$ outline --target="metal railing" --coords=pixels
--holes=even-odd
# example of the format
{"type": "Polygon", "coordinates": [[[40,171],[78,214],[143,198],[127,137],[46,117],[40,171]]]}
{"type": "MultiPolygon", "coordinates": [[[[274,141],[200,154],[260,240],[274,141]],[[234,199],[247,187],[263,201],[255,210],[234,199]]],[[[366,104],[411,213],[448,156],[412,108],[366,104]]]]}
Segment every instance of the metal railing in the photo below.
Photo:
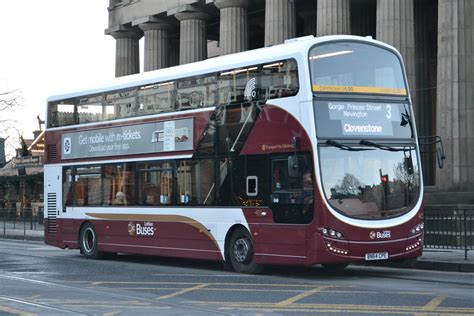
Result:
{"type": "Polygon", "coordinates": [[[424,248],[451,249],[455,249],[464,250],[465,259],[467,260],[468,256],[468,251],[474,249],[474,235],[473,231],[474,223],[474,206],[470,205],[463,206],[461,205],[453,206],[438,206],[427,207],[425,211],[424,238],[424,248]]]}
{"type": "Polygon", "coordinates": [[[3,208],[0,208],[0,237],[6,235],[26,238],[27,234],[33,231],[43,231],[44,229],[43,220],[44,212],[42,208],[36,209],[38,208],[11,208],[7,209],[3,208]]]}
{"type": "MultiPolygon", "coordinates": [[[[426,207],[424,223],[424,248],[447,249],[453,249],[464,250],[465,257],[466,261],[468,257],[468,251],[474,249],[474,206],[470,205],[465,206],[459,205],[453,206],[434,206],[426,207]]],[[[0,236],[12,235],[24,238],[33,231],[44,231],[43,220],[44,212],[43,208],[12,208],[10,209],[0,208],[0,236]]]]}

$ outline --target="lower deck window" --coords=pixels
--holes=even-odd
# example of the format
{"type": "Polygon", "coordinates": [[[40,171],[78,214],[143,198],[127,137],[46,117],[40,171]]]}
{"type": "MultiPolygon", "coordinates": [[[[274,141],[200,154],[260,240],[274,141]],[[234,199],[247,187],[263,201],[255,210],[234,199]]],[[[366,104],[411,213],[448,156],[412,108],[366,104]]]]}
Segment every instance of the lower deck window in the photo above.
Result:
{"type": "Polygon", "coordinates": [[[174,179],[172,165],[169,163],[155,163],[144,163],[139,165],[138,191],[139,195],[138,204],[143,205],[167,205],[172,203],[174,179]]]}
{"type": "Polygon", "coordinates": [[[103,175],[102,204],[105,205],[131,205],[135,204],[135,173],[132,164],[122,163],[124,164],[104,165],[103,175]]]}
{"type": "Polygon", "coordinates": [[[74,192],[75,194],[74,199],[75,205],[80,206],[95,205],[101,205],[101,188],[102,184],[101,171],[100,167],[82,167],[76,169],[76,172],[74,182],[74,192]]]}
{"type": "Polygon", "coordinates": [[[183,161],[179,162],[177,170],[177,190],[178,198],[177,205],[214,205],[214,190],[215,186],[214,179],[214,164],[213,160],[207,160],[187,161],[183,161]]]}
{"type": "Polygon", "coordinates": [[[311,221],[314,214],[313,205],[313,173],[311,160],[309,154],[298,154],[298,170],[292,172],[288,168],[291,155],[249,155],[173,161],[159,161],[120,163],[87,166],[65,167],[63,171],[63,196],[64,206],[138,206],[142,207],[153,206],[183,206],[270,207],[273,213],[273,218],[276,223],[306,224],[311,221]]]}

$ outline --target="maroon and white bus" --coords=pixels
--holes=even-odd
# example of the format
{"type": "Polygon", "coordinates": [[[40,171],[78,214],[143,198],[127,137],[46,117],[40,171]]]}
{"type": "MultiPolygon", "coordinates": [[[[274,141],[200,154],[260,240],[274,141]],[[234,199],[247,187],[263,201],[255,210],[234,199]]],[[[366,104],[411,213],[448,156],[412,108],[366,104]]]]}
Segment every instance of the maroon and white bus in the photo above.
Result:
{"type": "Polygon", "coordinates": [[[412,107],[402,58],[394,48],[372,39],[353,36],[333,36],[317,38],[311,36],[288,41],[284,44],[215,58],[199,62],[115,79],[111,84],[90,90],[49,97],[47,112],[45,183],[45,243],[62,248],[79,249],[86,258],[97,258],[106,253],[125,253],[225,261],[238,272],[257,273],[264,264],[307,265],[322,264],[329,268],[342,268],[352,262],[414,258],[422,254],[423,232],[422,180],[419,151],[412,107]]]}

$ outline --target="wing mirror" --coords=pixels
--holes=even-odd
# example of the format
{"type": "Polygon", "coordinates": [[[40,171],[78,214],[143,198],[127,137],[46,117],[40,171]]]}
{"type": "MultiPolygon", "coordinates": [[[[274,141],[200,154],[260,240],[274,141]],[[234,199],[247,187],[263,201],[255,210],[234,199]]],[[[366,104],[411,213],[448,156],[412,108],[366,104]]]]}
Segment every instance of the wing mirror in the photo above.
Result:
{"type": "Polygon", "coordinates": [[[298,177],[300,174],[299,169],[299,164],[298,157],[293,155],[288,157],[288,176],[294,178],[298,177]]]}
{"type": "MultiPolygon", "coordinates": [[[[431,145],[435,145],[439,143],[441,145],[435,149],[436,153],[436,157],[438,166],[441,170],[444,166],[444,161],[446,158],[444,150],[444,148],[442,140],[440,136],[422,136],[418,138],[421,149],[425,149],[426,147],[430,148],[431,145]]],[[[433,153],[433,151],[431,150],[421,150],[421,153],[424,154],[429,153],[433,153]]]]}

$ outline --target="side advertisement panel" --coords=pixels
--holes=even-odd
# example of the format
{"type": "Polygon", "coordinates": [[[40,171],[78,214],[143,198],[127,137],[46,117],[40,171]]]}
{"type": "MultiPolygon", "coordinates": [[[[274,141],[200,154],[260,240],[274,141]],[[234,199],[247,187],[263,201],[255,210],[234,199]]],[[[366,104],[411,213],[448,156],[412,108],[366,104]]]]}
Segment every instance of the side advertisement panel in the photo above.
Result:
{"type": "Polygon", "coordinates": [[[61,154],[61,159],[72,159],[92,157],[99,157],[151,153],[179,151],[193,150],[193,118],[184,119],[125,126],[90,130],[77,132],[64,133],[61,138],[62,149],[61,154]]]}

